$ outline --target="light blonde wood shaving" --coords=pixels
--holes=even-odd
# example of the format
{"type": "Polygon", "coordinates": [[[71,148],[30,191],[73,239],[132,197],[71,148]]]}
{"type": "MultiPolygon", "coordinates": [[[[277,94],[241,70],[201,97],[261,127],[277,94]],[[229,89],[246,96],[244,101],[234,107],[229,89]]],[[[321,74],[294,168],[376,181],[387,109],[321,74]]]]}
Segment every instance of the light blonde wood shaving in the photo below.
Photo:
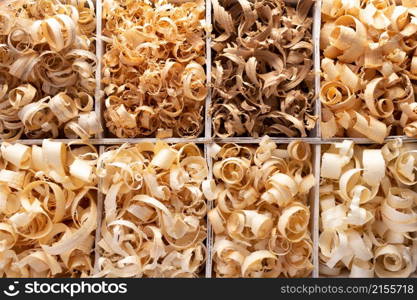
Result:
{"type": "Polygon", "coordinates": [[[0,149],[0,277],[89,277],[93,274],[94,254],[94,235],[97,224],[96,183],[95,167],[98,154],[93,146],[86,144],[65,144],[45,139],[42,146],[2,143],[0,149]]]}
{"type": "Polygon", "coordinates": [[[322,137],[329,138],[337,136],[364,137],[380,143],[389,135],[406,135],[410,137],[417,137],[417,103],[415,99],[417,72],[417,54],[416,50],[417,24],[417,13],[415,1],[368,0],[364,1],[323,0],[322,6],[321,51],[322,84],[320,94],[322,106],[322,137]]]}
{"type": "Polygon", "coordinates": [[[311,152],[309,145],[298,141],[292,142],[286,147],[278,146],[266,136],[258,147],[233,144],[225,144],[215,155],[213,169],[214,179],[217,185],[207,189],[208,199],[212,198],[210,194],[215,194],[215,207],[207,214],[215,234],[215,240],[213,248],[214,271],[216,277],[306,277],[312,272],[312,242],[309,228],[310,214],[308,195],[314,184],[314,177],[312,173],[311,152]]]}
{"type": "Polygon", "coordinates": [[[205,38],[206,34],[205,17],[205,4],[204,0],[186,1],[104,0],[103,5],[103,31],[106,51],[103,60],[103,80],[105,96],[105,109],[104,114],[108,130],[117,137],[126,138],[149,136],[178,137],[197,137],[202,133],[204,121],[202,114],[207,91],[205,68],[205,38]]]}
{"type": "Polygon", "coordinates": [[[213,88],[211,113],[214,135],[219,137],[246,136],[260,137],[266,134],[270,135],[294,137],[300,136],[305,137],[315,125],[314,106],[314,80],[312,55],[313,51],[312,38],[312,18],[309,13],[313,0],[299,1],[296,9],[282,0],[213,0],[213,33],[212,48],[213,52],[212,77],[213,88]]]}
{"type": "Polygon", "coordinates": [[[417,270],[417,199],[416,186],[417,146],[412,144],[402,144],[401,140],[393,140],[382,146],[359,146],[348,140],[325,147],[322,156],[320,195],[320,236],[319,240],[320,270],[321,274],[329,276],[341,275],[353,277],[408,277],[417,270]]]}
{"type": "Polygon", "coordinates": [[[98,264],[99,272],[94,276],[101,277],[199,277],[206,259],[206,248],[204,242],[206,235],[206,223],[205,219],[207,206],[201,187],[208,174],[206,162],[198,146],[194,144],[178,144],[171,146],[160,141],[155,144],[143,142],[135,145],[125,144],[119,147],[111,147],[102,154],[98,162],[98,175],[103,182],[101,190],[105,195],[104,204],[104,215],[99,243],[100,257],[98,264]]]}
{"type": "Polygon", "coordinates": [[[4,140],[13,140],[21,137],[32,138],[62,137],[87,139],[103,130],[94,111],[95,73],[96,63],[94,34],[96,25],[94,3],[90,0],[59,1],[55,0],[20,0],[3,2],[0,7],[0,138],[4,140]]]}

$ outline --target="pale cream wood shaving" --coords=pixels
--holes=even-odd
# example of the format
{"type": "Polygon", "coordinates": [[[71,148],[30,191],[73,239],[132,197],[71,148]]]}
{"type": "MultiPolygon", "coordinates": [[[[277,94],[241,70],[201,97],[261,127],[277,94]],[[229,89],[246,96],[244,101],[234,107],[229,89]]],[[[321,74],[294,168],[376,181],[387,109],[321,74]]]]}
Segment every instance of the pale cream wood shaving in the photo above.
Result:
{"type": "Polygon", "coordinates": [[[322,78],[320,97],[322,105],[322,122],[321,133],[323,138],[342,137],[365,137],[381,144],[388,135],[406,135],[410,137],[417,137],[415,89],[417,62],[416,58],[417,16],[414,4],[410,5],[407,1],[382,1],[368,0],[362,1],[322,0],[322,25],[320,38],[322,78]]]}
{"type": "Polygon", "coordinates": [[[0,138],[9,141],[21,138],[78,138],[87,139],[103,130],[94,111],[95,71],[97,60],[95,54],[95,7],[92,1],[88,0],[60,1],[62,0],[21,0],[11,1],[2,7],[2,15],[7,13],[7,17],[0,17],[0,74],[1,79],[0,108],[0,138]]]}
{"type": "Polygon", "coordinates": [[[310,11],[314,0],[297,1],[297,7],[294,7],[282,0],[241,0],[237,1],[217,0],[212,2],[213,8],[213,24],[212,47],[213,52],[212,77],[212,103],[211,112],[214,135],[218,137],[245,136],[259,137],[267,134],[271,136],[305,137],[315,127],[316,119],[314,112],[314,75],[312,71],[313,63],[312,25],[313,21],[310,11]]]}
{"type": "Polygon", "coordinates": [[[120,138],[151,136],[162,138],[173,137],[198,137],[204,129],[203,109],[208,90],[205,71],[205,40],[207,28],[205,21],[205,4],[204,0],[190,1],[173,1],[165,0],[151,1],[141,0],[135,1],[103,0],[103,31],[105,46],[102,69],[105,98],[104,116],[108,130],[114,135],[120,138]]]}
{"type": "Polygon", "coordinates": [[[415,178],[416,154],[415,146],[411,144],[402,145],[401,140],[392,140],[381,146],[364,146],[354,145],[352,141],[346,141],[323,147],[320,192],[320,236],[319,240],[320,260],[320,273],[329,276],[348,275],[352,277],[408,277],[417,270],[417,257],[413,254],[417,227],[417,194],[414,190],[417,183],[415,178]]]}
{"type": "Polygon", "coordinates": [[[96,188],[97,180],[96,172],[97,152],[93,146],[81,143],[65,144],[45,139],[42,147],[34,145],[30,147],[22,144],[12,144],[5,142],[1,143],[0,198],[0,277],[90,277],[93,273],[94,253],[94,235],[97,224],[96,188]]]}
{"type": "MultiPolygon", "coordinates": [[[[98,242],[100,255],[98,272],[94,277],[197,277],[201,275],[206,259],[206,215],[207,205],[205,197],[213,187],[211,183],[207,186],[208,167],[199,147],[194,143],[170,145],[162,142],[152,143],[144,142],[134,145],[125,144],[118,147],[110,147],[99,157],[97,173],[102,180],[101,192],[105,193],[104,206],[104,217],[101,230],[101,236],[98,242]]],[[[258,228],[258,234],[262,234],[262,228],[258,228]]]]}
{"type": "Polygon", "coordinates": [[[214,232],[215,242],[213,247],[214,272],[216,277],[306,277],[312,272],[312,242],[309,228],[310,214],[308,195],[314,183],[312,170],[310,145],[300,141],[295,141],[283,147],[277,145],[265,136],[258,147],[250,145],[225,144],[215,151],[213,172],[216,188],[209,186],[210,180],[206,184],[208,197],[215,197],[215,207],[207,213],[214,232]]]}

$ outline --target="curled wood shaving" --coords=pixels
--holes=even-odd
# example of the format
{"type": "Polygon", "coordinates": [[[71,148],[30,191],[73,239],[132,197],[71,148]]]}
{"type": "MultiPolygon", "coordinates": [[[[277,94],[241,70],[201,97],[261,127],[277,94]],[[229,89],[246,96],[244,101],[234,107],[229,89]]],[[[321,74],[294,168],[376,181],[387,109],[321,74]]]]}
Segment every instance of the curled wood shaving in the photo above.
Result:
{"type": "Polygon", "coordinates": [[[312,18],[307,16],[313,1],[300,1],[296,9],[285,4],[283,0],[241,0],[237,1],[213,0],[213,27],[214,33],[212,45],[213,52],[212,81],[213,89],[211,113],[214,132],[215,136],[224,137],[249,135],[254,137],[263,136],[263,134],[293,137],[307,135],[309,130],[314,129],[316,118],[314,114],[314,90],[312,66],[312,54],[313,50],[311,30],[312,18]]]}
{"type": "Polygon", "coordinates": [[[325,150],[322,156],[322,163],[320,193],[321,220],[319,246],[320,252],[320,272],[325,275],[331,276],[349,273],[349,277],[407,277],[417,270],[416,240],[417,232],[417,194],[414,189],[417,183],[415,170],[417,163],[417,148],[413,145],[402,145],[401,140],[393,140],[382,146],[365,147],[356,145],[351,141],[346,141],[332,145],[325,150]]]}
{"type": "Polygon", "coordinates": [[[75,145],[56,142],[45,139],[42,146],[2,143],[0,147],[1,158],[0,183],[0,277],[88,277],[92,275],[94,258],[93,254],[94,246],[94,233],[97,222],[96,191],[94,191],[96,183],[95,166],[98,155],[94,147],[88,144],[75,145]]]}
{"type": "Polygon", "coordinates": [[[214,179],[218,185],[207,191],[215,194],[215,208],[207,214],[215,234],[213,254],[215,276],[220,277],[305,277],[309,275],[313,267],[311,262],[312,244],[309,228],[310,211],[308,201],[308,194],[314,183],[312,171],[310,146],[300,141],[292,142],[285,148],[279,147],[266,136],[258,147],[226,144],[214,155],[215,162],[213,168],[214,179]]]}
{"type": "Polygon", "coordinates": [[[322,136],[327,139],[335,136],[366,137],[381,144],[387,135],[406,135],[410,137],[417,137],[417,120],[415,96],[417,75],[416,39],[417,35],[417,12],[414,5],[409,1],[379,1],[371,0],[361,1],[323,0],[322,12],[321,46],[322,54],[322,83],[320,98],[323,105],[322,126],[322,136]]]}
{"type": "Polygon", "coordinates": [[[0,138],[4,140],[14,140],[22,137],[33,138],[62,137],[86,139],[102,130],[93,108],[95,85],[95,69],[96,65],[95,46],[93,37],[95,30],[95,8],[93,2],[89,0],[62,1],[54,0],[23,0],[11,1],[0,10],[0,138]]]}
{"type": "Polygon", "coordinates": [[[105,35],[106,49],[103,60],[103,82],[105,86],[105,112],[106,126],[112,134],[120,138],[159,135],[158,129],[163,131],[163,137],[198,137],[203,129],[203,120],[202,113],[207,92],[205,68],[205,5],[204,0],[192,1],[176,1],[160,0],[156,1],[136,0],[105,0],[103,4],[103,34],[105,35]]]}
{"type": "Polygon", "coordinates": [[[101,230],[101,238],[98,244],[100,249],[99,270],[97,277],[195,277],[199,275],[206,258],[206,249],[204,242],[206,235],[206,224],[205,220],[207,204],[200,186],[208,175],[208,168],[199,148],[193,143],[170,146],[162,141],[155,144],[145,142],[134,145],[124,145],[107,149],[100,157],[98,164],[98,175],[103,181],[101,191],[106,195],[104,201],[104,218],[101,230]]]}

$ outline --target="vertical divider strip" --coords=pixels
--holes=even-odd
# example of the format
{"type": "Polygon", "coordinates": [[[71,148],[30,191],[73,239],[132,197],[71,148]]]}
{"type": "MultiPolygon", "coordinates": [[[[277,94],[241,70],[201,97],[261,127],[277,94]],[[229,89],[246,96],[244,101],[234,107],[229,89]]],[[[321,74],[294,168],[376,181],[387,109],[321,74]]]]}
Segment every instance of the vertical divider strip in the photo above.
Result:
{"type": "MultiPolygon", "coordinates": [[[[96,0],[96,54],[97,57],[96,74],[95,107],[95,111],[97,115],[99,122],[104,129],[102,117],[102,110],[101,106],[102,96],[102,87],[101,80],[102,60],[103,49],[102,36],[102,0],[96,0]]],[[[102,179],[99,177],[97,185],[97,225],[94,244],[95,249],[94,251],[95,255],[94,270],[94,274],[98,273],[99,269],[98,264],[100,256],[98,245],[98,241],[100,240],[101,232],[101,225],[103,214],[103,195],[100,190],[101,190],[102,179]]],[[[103,132],[101,132],[95,136],[99,141],[99,155],[101,156],[104,151],[104,147],[106,147],[101,145],[103,137],[103,132]]]]}
{"type": "MultiPolygon", "coordinates": [[[[206,269],[205,276],[207,278],[211,278],[212,276],[212,259],[213,237],[213,233],[211,225],[207,213],[206,217],[207,223],[207,240],[206,238],[207,252],[206,269]]],[[[208,167],[208,178],[210,181],[213,177],[212,166],[212,158],[210,154],[210,150],[209,148],[211,144],[204,143],[204,147],[205,157],[208,167]]],[[[207,212],[211,210],[213,207],[213,201],[207,200],[207,212]]]]}
{"type": "MultiPolygon", "coordinates": [[[[98,243],[100,239],[101,233],[101,226],[104,212],[103,211],[103,195],[101,192],[102,180],[103,179],[99,178],[97,188],[97,209],[98,213],[97,214],[97,227],[95,237],[95,242],[94,244],[95,250],[94,249],[95,256],[94,268],[94,272],[93,276],[99,272],[99,268],[98,264],[100,256],[100,253],[98,243]]],[[[99,155],[101,156],[104,152],[105,146],[99,146],[99,155]]]]}
{"type": "Polygon", "coordinates": [[[315,137],[321,138],[321,127],[320,129],[321,121],[321,103],[319,95],[320,93],[321,78],[320,65],[320,39],[321,17],[321,0],[317,0],[314,6],[313,17],[313,26],[312,31],[313,45],[314,73],[315,103],[315,114],[317,115],[317,119],[315,133],[315,137]]]}
{"type": "Polygon", "coordinates": [[[314,199],[312,207],[313,217],[313,222],[312,226],[313,230],[312,234],[313,244],[313,263],[314,267],[313,274],[313,278],[319,278],[319,249],[318,245],[319,237],[319,221],[320,209],[319,211],[320,205],[320,180],[321,148],[321,144],[312,145],[314,148],[314,153],[313,157],[315,182],[314,190],[313,188],[314,199]]]}
{"type": "MultiPolygon", "coordinates": [[[[102,111],[102,104],[101,106],[103,96],[101,80],[102,64],[103,47],[102,34],[102,0],[97,0],[96,3],[96,54],[97,58],[96,73],[96,78],[95,101],[95,111],[97,115],[99,122],[105,131],[102,111]]],[[[101,139],[103,138],[103,132],[99,132],[101,133],[96,134],[96,138],[101,139]]]]}
{"type": "Polygon", "coordinates": [[[313,15],[313,45],[314,49],[313,54],[314,61],[315,89],[315,112],[317,116],[316,129],[316,137],[319,138],[320,143],[313,145],[314,149],[314,154],[313,159],[314,167],[315,185],[313,191],[314,196],[312,208],[313,216],[312,232],[313,246],[313,278],[320,278],[319,265],[319,249],[318,245],[319,237],[320,201],[320,174],[321,152],[321,119],[322,119],[320,95],[321,81],[320,60],[321,62],[320,53],[320,40],[321,18],[321,10],[322,0],[316,0],[313,15]]]}
{"type": "MultiPolygon", "coordinates": [[[[208,88],[208,92],[205,103],[205,136],[206,142],[204,145],[205,158],[207,163],[209,172],[208,177],[209,181],[213,178],[212,173],[212,158],[209,149],[213,142],[212,133],[212,126],[210,114],[212,90],[211,85],[211,77],[212,57],[211,44],[212,22],[212,14],[211,16],[212,9],[211,0],[205,0],[206,14],[205,16],[206,20],[207,31],[206,42],[206,83],[208,88]]],[[[207,215],[206,215],[207,225],[207,237],[206,241],[207,247],[207,255],[205,277],[208,278],[212,278],[212,257],[213,235],[212,228],[207,215]]],[[[213,201],[207,200],[207,212],[213,208],[213,201]]]]}
{"type": "Polygon", "coordinates": [[[212,25],[211,6],[211,0],[205,0],[206,13],[205,17],[206,21],[207,32],[206,41],[206,82],[208,89],[208,93],[205,102],[205,113],[204,117],[205,123],[205,135],[206,139],[211,140],[212,136],[212,126],[210,114],[211,102],[211,66],[212,62],[211,39],[212,25]]]}

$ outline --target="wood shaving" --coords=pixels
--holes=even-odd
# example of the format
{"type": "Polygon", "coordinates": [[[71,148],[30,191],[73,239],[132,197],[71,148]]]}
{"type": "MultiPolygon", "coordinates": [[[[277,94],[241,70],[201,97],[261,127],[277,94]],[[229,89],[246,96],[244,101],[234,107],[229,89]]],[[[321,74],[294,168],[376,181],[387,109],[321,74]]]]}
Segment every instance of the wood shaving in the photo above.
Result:
{"type": "Polygon", "coordinates": [[[155,144],[143,142],[135,145],[124,145],[107,149],[100,157],[98,164],[98,176],[104,181],[101,190],[105,195],[104,206],[104,218],[101,230],[101,237],[98,243],[101,255],[99,261],[99,273],[95,274],[96,277],[197,277],[202,270],[206,259],[206,248],[204,242],[206,235],[206,223],[205,219],[207,206],[201,187],[208,174],[208,168],[199,148],[194,144],[178,144],[171,146],[160,141],[155,144]]]}
{"type": "Polygon", "coordinates": [[[388,135],[406,135],[410,137],[417,137],[417,104],[415,100],[417,73],[417,54],[416,50],[417,24],[417,12],[413,1],[377,1],[373,0],[361,1],[323,0],[322,13],[321,45],[322,55],[322,83],[320,98],[323,105],[321,130],[323,139],[338,136],[365,137],[381,144],[388,135]]]}
{"type": "Polygon", "coordinates": [[[204,120],[202,115],[205,99],[208,91],[205,70],[205,4],[204,0],[190,1],[176,1],[160,0],[156,1],[138,0],[104,0],[103,5],[103,33],[105,37],[106,49],[103,60],[103,82],[105,86],[105,110],[104,115],[107,127],[111,133],[120,138],[130,138],[156,135],[158,129],[163,130],[166,135],[172,129],[171,135],[179,137],[197,137],[202,133],[204,120]]]}
{"type": "Polygon", "coordinates": [[[1,154],[0,163],[1,167],[0,174],[0,277],[36,277],[90,277],[93,272],[94,254],[94,233],[97,225],[96,184],[95,166],[98,155],[94,147],[88,144],[80,145],[60,143],[45,139],[42,146],[2,143],[0,149],[1,154]]]}
{"type": "Polygon", "coordinates": [[[307,277],[314,267],[311,262],[312,242],[309,228],[310,212],[307,195],[314,184],[314,177],[312,173],[311,152],[309,145],[299,141],[292,142],[286,148],[279,147],[267,137],[262,140],[259,147],[224,144],[214,157],[215,161],[213,168],[214,180],[218,184],[204,193],[209,200],[211,194],[215,194],[215,208],[207,214],[215,234],[215,241],[213,249],[214,270],[216,277],[307,277]]]}
{"type": "Polygon", "coordinates": [[[214,134],[219,137],[244,136],[260,137],[266,134],[287,137],[307,136],[309,130],[314,129],[316,118],[314,114],[314,80],[312,56],[313,50],[311,29],[312,25],[312,18],[308,16],[313,0],[299,1],[296,9],[290,6],[282,0],[213,0],[213,36],[212,47],[213,51],[212,80],[213,87],[211,112],[214,134]]]}
{"type": "Polygon", "coordinates": [[[320,252],[320,273],[327,276],[344,275],[348,272],[350,277],[396,277],[403,278],[408,277],[417,270],[417,194],[415,190],[417,180],[415,171],[417,164],[417,145],[408,144],[402,145],[401,140],[393,140],[382,146],[363,147],[346,140],[326,147],[322,156],[322,164],[320,194],[320,206],[321,214],[319,246],[320,252]]]}
{"type": "Polygon", "coordinates": [[[95,26],[95,8],[92,0],[77,0],[69,1],[47,0],[38,1],[30,0],[20,0],[6,2],[1,6],[0,15],[0,138],[4,140],[15,140],[21,137],[34,138],[62,137],[87,139],[102,130],[94,110],[95,76],[96,59],[94,38],[95,26]]]}

